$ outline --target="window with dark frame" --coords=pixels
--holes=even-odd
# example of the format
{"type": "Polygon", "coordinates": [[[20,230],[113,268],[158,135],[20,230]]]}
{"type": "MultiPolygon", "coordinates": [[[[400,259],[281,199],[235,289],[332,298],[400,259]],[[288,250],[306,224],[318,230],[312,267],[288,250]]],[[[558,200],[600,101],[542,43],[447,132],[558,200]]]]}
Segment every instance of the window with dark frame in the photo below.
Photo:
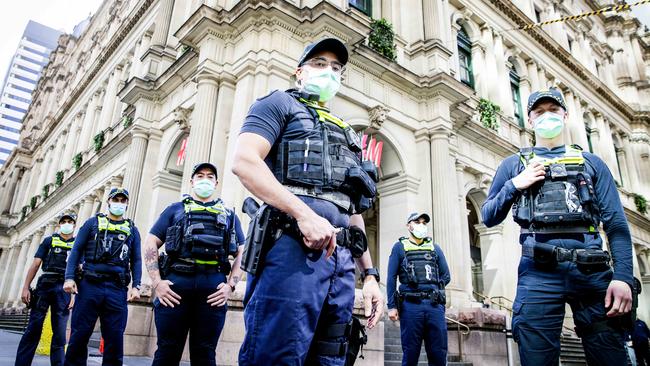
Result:
{"type": "Polygon", "coordinates": [[[372,16],[372,0],[349,0],[349,5],[359,10],[365,14],[369,16],[372,16]]]}
{"type": "Polygon", "coordinates": [[[513,104],[514,116],[518,122],[520,127],[525,127],[524,122],[524,118],[521,104],[520,83],[520,78],[513,66],[509,71],[511,92],[513,100],[513,104]]]}
{"type": "Polygon", "coordinates": [[[473,89],[474,87],[474,80],[472,68],[471,49],[471,45],[469,37],[465,30],[461,27],[458,33],[457,40],[460,81],[468,86],[473,89]]]}
{"type": "Polygon", "coordinates": [[[585,121],[585,128],[587,139],[589,152],[592,153],[594,152],[592,143],[592,139],[591,134],[592,134],[592,130],[587,121],[585,121]]]}

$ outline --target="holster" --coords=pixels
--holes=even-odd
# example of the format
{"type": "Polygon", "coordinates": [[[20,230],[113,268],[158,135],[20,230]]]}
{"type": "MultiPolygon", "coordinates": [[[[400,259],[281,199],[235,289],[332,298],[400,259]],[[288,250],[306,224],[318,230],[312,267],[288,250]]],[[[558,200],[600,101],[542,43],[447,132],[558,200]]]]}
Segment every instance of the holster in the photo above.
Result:
{"type": "Polygon", "coordinates": [[[579,270],[583,273],[588,274],[605,271],[605,270],[609,269],[610,256],[608,252],[597,249],[585,249],[581,250],[575,250],[575,262],[579,270]]]}
{"type": "Polygon", "coordinates": [[[260,273],[263,265],[265,256],[275,241],[279,238],[282,233],[279,211],[271,206],[264,204],[258,209],[249,226],[248,233],[244,247],[241,266],[243,270],[253,275],[260,273]]]}
{"type": "Polygon", "coordinates": [[[349,249],[351,253],[354,258],[360,258],[367,251],[368,245],[367,238],[365,234],[360,228],[355,226],[352,226],[346,229],[341,229],[337,235],[337,245],[344,247],[349,249]]]}
{"type": "Polygon", "coordinates": [[[362,352],[363,347],[367,344],[368,338],[366,333],[365,328],[358,318],[353,316],[351,326],[351,330],[348,343],[348,350],[347,350],[345,366],[351,366],[355,363],[357,358],[365,359],[362,352]],[[359,357],[359,352],[361,354],[359,357]]]}
{"type": "Polygon", "coordinates": [[[35,309],[40,299],[40,297],[38,294],[38,293],[35,288],[31,288],[29,289],[30,295],[30,299],[29,304],[25,307],[28,309],[35,309]]]}

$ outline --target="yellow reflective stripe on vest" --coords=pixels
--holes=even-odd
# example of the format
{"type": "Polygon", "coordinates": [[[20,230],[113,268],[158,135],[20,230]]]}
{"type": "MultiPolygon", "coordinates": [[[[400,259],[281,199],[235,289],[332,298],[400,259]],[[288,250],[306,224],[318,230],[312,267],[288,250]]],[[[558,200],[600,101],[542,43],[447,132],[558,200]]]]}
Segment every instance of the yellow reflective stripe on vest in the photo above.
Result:
{"type": "Polygon", "coordinates": [[[65,242],[58,237],[56,236],[52,236],[52,241],[51,246],[54,247],[58,247],[66,249],[71,249],[73,245],[73,242],[65,242]]]}
{"type": "Polygon", "coordinates": [[[343,129],[349,128],[349,124],[348,124],[339,118],[335,116],[330,113],[325,109],[316,103],[307,100],[303,98],[300,98],[300,101],[305,104],[305,105],[314,109],[318,115],[320,122],[329,122],[334,124],[338,126],[343,129]]]}
{"type": "Polygon", "coordinates": [[[218,261],[214,260],[204,260],[194,259],[194,261],[196,264],[207,265],[218,265],[219,263],[218,261]]]}
{"type": "Polygon", "coordinates": [[[110,222],[106,217],[102,216],[98,216],[98,231],[102,231],[121,232],[129,236],[131,233],[130,225],[128,220],[122,223],[118,224],[114,224],[110,222]]]}
{"type": "MultiPolygon", "coordinates": [[[[545,166],[549,166],[553,164],[578,165],[584,164],[584,157],[581,150],[568,145],[565,149],[565,153],[561,156],[554,158],[548,158],[540,157],[532,153],[532,157],[528,163],[539,162],[545,166]]],[[[523,156],[522,157],[520,153],[520,159],[525,166],[526,162],[523,156]]]]}
{"type": "Polygon", "coordinates": [[[412,251],[423,250],[434,251],[434,247],[433,243],[430,239],[426,239],[423,243],[419,245],[411,242],[408,238],[404,238],[400,240],[404,247],[405,252],[412,251]]]}
{"type": "Polygon", "coordinates": [[[222,214],[226,213],[226,209],[224,205],[220,202],[218,202],[212,206],[205,206],[198,204],[192,200],[186,200],[184,203],[184,209],[185,213],[197,211],[207,211],[216,214],[222,214]]]}

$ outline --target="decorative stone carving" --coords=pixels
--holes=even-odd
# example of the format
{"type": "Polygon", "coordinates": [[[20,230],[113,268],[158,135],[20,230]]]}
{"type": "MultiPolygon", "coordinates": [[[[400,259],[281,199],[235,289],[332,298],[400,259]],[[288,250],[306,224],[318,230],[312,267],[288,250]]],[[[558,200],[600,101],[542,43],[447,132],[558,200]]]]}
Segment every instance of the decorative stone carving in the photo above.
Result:
{"type": "Polygon", "coordinates": [[[178,124],[180,129],[185,132],[189,132],[190,127],[189,122],[189,118],[191,113],[191,109],[182,107],[178,107],[173,110],[173,119],[174,123],[178,124]]]}
{"type": "Polygon", "coordinates": [[[370,123],[368,129],[372,132],[376,132],[380,130],[387,117],[387,114],[390,110],[386,107],[382,105],[378,105],[369,109],[369,119],[370,123]]]}

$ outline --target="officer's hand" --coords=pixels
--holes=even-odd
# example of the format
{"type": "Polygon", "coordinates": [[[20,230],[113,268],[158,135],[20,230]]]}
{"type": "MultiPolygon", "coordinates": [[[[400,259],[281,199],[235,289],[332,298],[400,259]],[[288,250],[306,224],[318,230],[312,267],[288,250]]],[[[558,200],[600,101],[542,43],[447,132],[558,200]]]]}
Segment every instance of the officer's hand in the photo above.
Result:
{"type": "Polygon", "coordinates": [[[71,296],[71,300],[68,306],[68,309],[72,309],[74,307],[75,299],[75,297],[77,296],[73,295],[71,296]]]}
{"type": "Polygon", "coordinates": [[[63,289],[66,293],[73,294],[77,294],[77,286],[75,281],[71,279],[69,279],[65,281],[63,285],[63,289]]]}
{"type": "Polygon", "coordinates": [[[529,165],[518,175],[514,178],[512,178],[512,182],[516,189],[521,190],[529,188],[532,185],[537,182],[544,180],[545,174],[545,170],[544,165],[538,162],[534,162],[529,165]]]}
{"type": "Polygon", "coordinates": [[[399,314],[397,309],[390,309],[388,313],[388,316],[390,320],[394,322],[399,320],[399,314]]]}
{"type": "Polygon", "coordinates": [[[217,291],[209,295],[206,302],[212,306],[221,306],[225,305],[230,296],[232,292],[230,285],[224,283],[220,283],[217,287],[217,291]]]}
{"type": "Polygon", "coordinates": [[[362,292],[364,301],[365,315],[368,319],[367,324],[368,329],[372,329],[383,315],[384,299],[378,284],[374,276],[367,276],[365,279],[362,292]]]}
{"type": "Polygon", "coordinates": [[[329,257],[333,252],[336,246],[336,234],[339,230],[331,225],[329,221],[322,217],[314,213],[313,213],[302,219],[296,221],[303,236],[303,241],[308,248],[316,250],[322,250],[327,248],[327,257],[329,257]]]}
{"type": "Polygon", "coordinates": [[[31,294],[30,293],[29,288],[23,288],[22,290],[21,299],[24,304],[28,306],[29,306],[30,298],[31,294]]]}
{"type": "Polygon", "coordinates": [[[617,280],[612,280],[608,287],[605,298],[605,309],[611,307],[607,314],[608,317],[620,316],[631,311],[632,305],[632,294],[630,286],[625,282],[617,280]]]}
{"type": "Polygon", "coordinates": [[[129,290],[128,298],[127,301],[132,301],[140,299],[140,291],[136,288],[134,287],[129,290]]]}
{"type": "Polygon", "coordinates": [[[174,284],[168,280],[161,280],[153,285],[155,293],[162,305],[174,308],[174,304],[178,305],[180,304],[181,296],[175,293],[169,286],[174,284]]]}

